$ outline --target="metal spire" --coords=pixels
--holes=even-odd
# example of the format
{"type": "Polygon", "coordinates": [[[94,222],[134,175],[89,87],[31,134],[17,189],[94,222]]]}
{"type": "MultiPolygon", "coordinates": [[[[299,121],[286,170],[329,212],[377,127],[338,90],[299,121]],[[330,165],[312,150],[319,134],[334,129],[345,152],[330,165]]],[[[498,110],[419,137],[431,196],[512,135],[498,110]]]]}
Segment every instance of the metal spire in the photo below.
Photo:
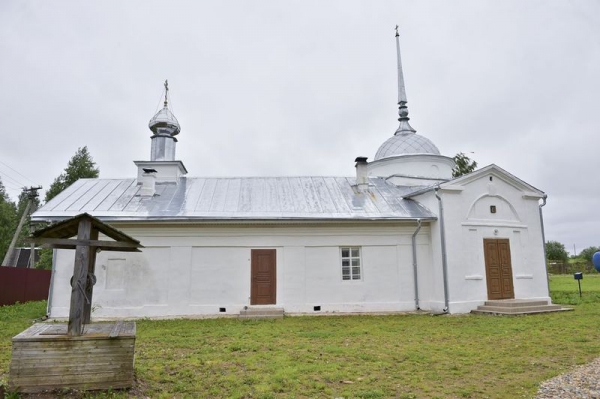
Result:
{"type": "Polygon", "coordinates": [[[167,108],[168,108],[168,90],[169,92],[168,84],[168,80],[165,80],[164,86],[165,88],[165,94],[164,107],[167,108]]]}
{"type": "Polygon", "coordinates": [[[399,40],[398,25],[396,25],[395,30],[396,44],[397,52],[398,74],[398,94],[399,118],[398,120],[400,123],[395,135],[415,133],[417,131],[412,128],[408,122],[410,118],[408,116],[407,100],[405,87],[401,61],[400,49],[399,40]]]}

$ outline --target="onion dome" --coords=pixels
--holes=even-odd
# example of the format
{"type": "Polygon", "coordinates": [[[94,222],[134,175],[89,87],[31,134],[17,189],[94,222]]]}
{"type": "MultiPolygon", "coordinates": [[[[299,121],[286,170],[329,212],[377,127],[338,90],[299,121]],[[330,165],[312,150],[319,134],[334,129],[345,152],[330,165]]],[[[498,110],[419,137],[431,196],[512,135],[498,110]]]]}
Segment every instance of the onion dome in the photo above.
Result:
{"type": "Polygon", "coordinates": [[[178,121],[168,106],[168,81],[165,81],[165,97],[164,104],[163,108],[156,113],[151,119],[148,126],[153,133],[162,135],[166,134],[173,136],[179,134],[181,129],[178,121]]]}

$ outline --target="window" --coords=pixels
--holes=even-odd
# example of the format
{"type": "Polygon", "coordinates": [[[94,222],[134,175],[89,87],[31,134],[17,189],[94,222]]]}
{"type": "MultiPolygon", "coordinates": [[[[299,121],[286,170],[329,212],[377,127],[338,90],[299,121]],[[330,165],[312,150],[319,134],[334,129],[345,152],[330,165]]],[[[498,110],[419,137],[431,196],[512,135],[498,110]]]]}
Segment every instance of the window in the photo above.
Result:
{"type": "Polygon", "coordinates": [[[361,280],[361,268],[360,247],[342,247],[341,250],[342,272],[342,280],[361,280]]]}

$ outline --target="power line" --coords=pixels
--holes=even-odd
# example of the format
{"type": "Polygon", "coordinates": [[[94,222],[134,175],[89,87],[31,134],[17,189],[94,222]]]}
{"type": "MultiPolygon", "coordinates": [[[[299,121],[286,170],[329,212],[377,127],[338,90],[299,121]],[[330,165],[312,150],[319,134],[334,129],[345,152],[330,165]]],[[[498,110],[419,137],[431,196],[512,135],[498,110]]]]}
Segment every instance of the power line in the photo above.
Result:
{"type": "Polygon", "coordinates": [[[160,109],[161,109],[160,105],[163,100],[163,96],[164,90],[163,90],[160,95],[155,111],[155,115],[159,110],[160,109]]]}
{"type": "Polygon", "coordinates": [[[12,186],[13,188],[17,187],[18,190],[21,190],[24,186],[17,182],[13,179],[8,176],[2,176],[2,172],[0,172],[0,179],[1,177],[3,181],[2,181],[5,186],[12,186]],[[9,180],[4,180],[4,178],[8,179],[9,180]]]}
{"type": "Polygon", "coordinates": [[[16,187],[15,185],[9,184],[5,182],[3,182],[4,187],[8,189],[18,191],[20,192],[22,189],[22,187],[16,187]]]}
{"type": "Polygon", "coordinates": [[[16,185],[18,188],[18,190],[21,190],[24,186],[19,183],[20,182],[15,182],[14,179],[13,179],[8,176],[2,176],[2,171],[0,171],[0,180],[3,184],[5,186],[10,187],[8,186],[13,186],[13,189],[16,185]],[[4,179],[6,178],[7,180],[4,179]]]}
{"type": "Polygon", "coordinates": [[[21,187],[27,186],[24,184],[11,177],[4,172],[0,171],[0,175],[1,175],[5,176],[3,177],[10,180],[21,187]]]}
{"type": "Polygon", "coordinates": [[[9,166],[9,165],[2,161],[0,161],[0,163],[4,165],[15,172],[16,173],[30,182],[33,183],[33,181],[19,172],[13,168],[9,166]]]}

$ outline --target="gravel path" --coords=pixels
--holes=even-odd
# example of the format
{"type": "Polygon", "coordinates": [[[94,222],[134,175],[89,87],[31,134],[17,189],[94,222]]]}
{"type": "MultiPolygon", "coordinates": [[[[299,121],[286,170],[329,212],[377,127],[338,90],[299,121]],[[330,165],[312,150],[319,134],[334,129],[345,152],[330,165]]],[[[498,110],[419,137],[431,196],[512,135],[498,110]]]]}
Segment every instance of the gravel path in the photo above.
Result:
{"type": "Polygon", "coordinates": [[[537,394],[536,399],[564,398],[600,398],[600,357],[588,364],[579,366],[568,372],[546,381],[541,384],[537,394]]]}

